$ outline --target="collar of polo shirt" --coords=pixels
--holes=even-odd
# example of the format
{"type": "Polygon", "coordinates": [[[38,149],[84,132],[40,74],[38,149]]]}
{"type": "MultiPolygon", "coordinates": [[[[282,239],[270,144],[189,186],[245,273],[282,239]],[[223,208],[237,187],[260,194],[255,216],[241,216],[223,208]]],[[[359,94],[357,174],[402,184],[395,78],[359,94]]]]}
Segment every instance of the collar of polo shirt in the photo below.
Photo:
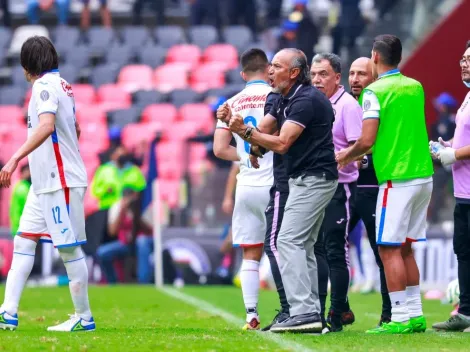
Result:
{"type": "Polygon", "coordinates": [[[290,89],[287,95],[282,97],[284,100],[288,100],[292,98],[297,92],[299,89],[301,85],[300,83],[295,83],[290,89]]]}

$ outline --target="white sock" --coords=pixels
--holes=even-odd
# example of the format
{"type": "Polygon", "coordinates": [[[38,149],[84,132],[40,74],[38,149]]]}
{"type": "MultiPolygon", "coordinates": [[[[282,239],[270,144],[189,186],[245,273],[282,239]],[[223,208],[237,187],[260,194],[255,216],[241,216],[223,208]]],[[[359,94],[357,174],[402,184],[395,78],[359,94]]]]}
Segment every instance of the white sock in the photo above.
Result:
{"type": "Polygon", "coordinates": [[[88,294],[88,271],[84,254],[80,247],[74,247],[70,248],[62,248],[58,250],[64,262],[69,280],[69,287],[76,314],[86,320],[90,320],[92,316],[89,303],[88,294]]]}
{"type": "Polygon", "coordinates": [[[240,277],[242,290],[244,302],[247,314],[247,322],[251,321],[254,317],[258,318],[257,308],[259,292],[260,283],[259,272],[259,267],[260,263],[257,261],[243,259],[240,272],[240,277]]]}
{"type": "Polygon", "coordinates": [[[17,235],[14,239],[14,252],[11,267],[7,277],[4,302],[2,308],[11,315],[17,314],[20,299],[26,282],[30,274],[34,264],[35,252],[37,243],[35,241],[21,237],[17,235]]]}
{"type": "Polygon", "coordinates": [[[395,292],[389,292],[390,297],[392,306],[392,315],[391,320],[395,322],[407,322],[410,320],[410,316],[407,305],[407,300],[406,291],[397,291],[395,292]]]}
{"type": "Polygon", "coordinates": [[[419,317],[423,315],[422,304],[421,298],[420,289],[419,285],[415,286],[412,286],[406,287],[407,302],[407,305],[409,312],[411,318],[419,317]]]}

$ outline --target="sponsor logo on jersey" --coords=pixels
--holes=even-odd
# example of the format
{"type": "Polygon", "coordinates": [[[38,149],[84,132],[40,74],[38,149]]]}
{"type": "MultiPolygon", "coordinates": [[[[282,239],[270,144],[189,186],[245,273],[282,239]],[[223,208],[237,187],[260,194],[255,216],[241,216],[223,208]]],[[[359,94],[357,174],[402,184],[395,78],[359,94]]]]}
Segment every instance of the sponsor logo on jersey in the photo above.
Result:
{"type": "Polygon", "coordinates": [[[62,88],[67,95],[67,96],[71,97],[75,96],[73,94],[72,88],[70,84],[62,80],[61,79],[61,84],[62,88]]]}
{"type": "Polygon", "coordinates": [[[243,93],[238,96],[232,101],[231,105],[231,109],[236,112],[243,110],[251,109],[264,108],[266,100],[267,94],[259,95],[250,95],[243,93]]]}

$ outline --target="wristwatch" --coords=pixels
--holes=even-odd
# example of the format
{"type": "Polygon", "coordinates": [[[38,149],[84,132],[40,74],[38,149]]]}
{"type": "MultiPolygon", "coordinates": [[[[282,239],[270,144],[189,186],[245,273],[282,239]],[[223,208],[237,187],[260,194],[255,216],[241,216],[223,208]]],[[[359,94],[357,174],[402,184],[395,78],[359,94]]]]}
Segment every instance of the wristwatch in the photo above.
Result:
{"type": "Polygon", "coordinates": [[[362,164],[361,168],[364,169],[368,168],[369,164],[368,158],[367,155],[364,155],[363,159],[361,161],[361,166],[362,164]]]}
{"type": "Polygon", "coordinates": [[[243,138],[244,140],[249,141],[251,140],[251,137],[254,129],[252,129],[254,128],[249,126],[245,131],[243,138]]]}

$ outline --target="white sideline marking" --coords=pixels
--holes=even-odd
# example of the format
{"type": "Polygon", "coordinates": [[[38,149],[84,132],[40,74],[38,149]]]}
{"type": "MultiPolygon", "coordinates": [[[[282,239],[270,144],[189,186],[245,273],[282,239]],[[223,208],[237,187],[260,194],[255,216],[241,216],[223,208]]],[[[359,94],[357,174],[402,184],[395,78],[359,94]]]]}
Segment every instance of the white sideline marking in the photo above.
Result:
{"type": "MultiPolygon", "coordinates": [[[[245,324],[244,320],[239,318],[232,314],[196,297],[184,293],[172,288],[164,287],[159,289],[160,290],[168,295],[181,301],[189,304],[210,314],[219,316],[227,322],[233,325],[241,328],[245,324]]],[[[290,350],[298,352],[314,352],[316,351],[305,346],[296,342],[284,338],[277,334],[269,332],[264,332],[256,331],[260,336],[277,344],[281,347],[290,350]]]]}

